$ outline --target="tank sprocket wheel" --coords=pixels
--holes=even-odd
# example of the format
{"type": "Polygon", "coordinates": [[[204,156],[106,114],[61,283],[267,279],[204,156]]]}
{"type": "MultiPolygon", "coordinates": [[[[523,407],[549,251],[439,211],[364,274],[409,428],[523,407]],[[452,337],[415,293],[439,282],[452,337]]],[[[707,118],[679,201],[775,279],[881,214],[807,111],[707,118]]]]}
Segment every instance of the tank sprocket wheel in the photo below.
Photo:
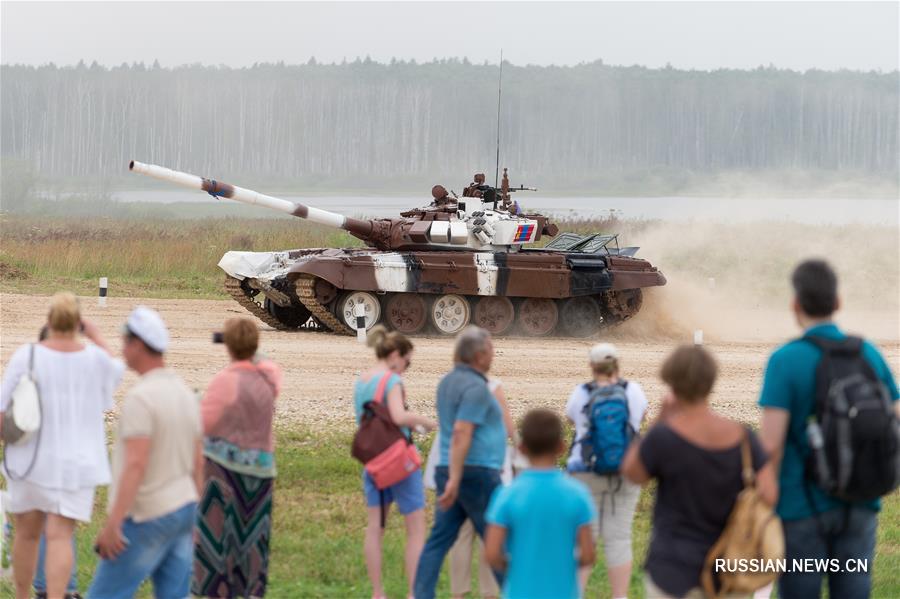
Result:
{"type": "Polygon", "coordinates": [[[536,337],[549,335],[555,329],[559,319],[559,311],[555,300],[544,298],[525,298],[518,307],[518,312],[516,321],[523,334],[536,337]]]}
{"type": "Polygon", "coordinates": [[[317,301],[315,291],[316,277],[309,275],[302,275],[295,281],[295,287],[298,298],[310,311],[315,320],[323,326],[333,332],[340,334],[351,335],[356,333],[344,324],[324,305],[317,301]]]}
{"type": "Polygon", "coordinates": [[[237,302],[249,312],[269,326],[278,330],[290,330],[294,328],[283,323],[277,318],[271,314],[262,306],[253,299],[256,294],[251,295],[250,291],[244,288],[242,281],[233,277],[226,276],[224,287],[226,292],[237,302]]]}
{"type": "Polygon", "coordinates": [[[501,296],[485,296],[477,300],[474,311],[473,323],[489,331],[492,335],[499,336],[508,332],[515,320],[515,307],[509,298],[501,296]]]}
{"type": "Polygon", "coordinates": [[[437,297],[432,304],[429,313],[429,318],[435,330],[439,334],[448,336],[454,335],[463,329],[470,322],[472,310],[468,300],[463,296],[455,294],[445,294],[437,297]]]}
{"type": "Polygon", "coordinates": [[[398,293],[389,297],[385,304],[385,319],[391,328],[407,335],[412,335],[420,333],[428,322],[428,306],[422,295],[411,293],[398,293]]]}
{"type": "Polygon", "coordinates": [[[580,296],[566,299],[563,303],[560,313],[561,326],[566,335],[577,337],[588,337],[598,332],[603,322],[602,313],[599,303],[591,296],[580,296]]]}

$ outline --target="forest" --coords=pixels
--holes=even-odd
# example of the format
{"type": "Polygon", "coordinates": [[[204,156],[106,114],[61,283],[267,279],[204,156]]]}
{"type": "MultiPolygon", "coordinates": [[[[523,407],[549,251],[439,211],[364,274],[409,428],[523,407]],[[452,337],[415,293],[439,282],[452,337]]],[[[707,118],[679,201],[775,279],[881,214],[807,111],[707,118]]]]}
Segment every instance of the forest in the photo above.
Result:
{"type": "MultiPolygon", "coordinates": [[[[136,64],[108,68],[95,64],[66,67],[6,65],[0,66],[2,158],[49,180],[121,179],[131,158],[206,175],[248,181],[342,189],[379,185],[397,189],[416,182],[458,181],[460,187],[478,170],[493,174],[497,139],[498,66],[451,59],[422,63],[395,61],[385,64],[363,59],[337,64],[318,64],[313,58],[307,64],[258,64],[244,69],[195,65],[169,68],[136,64]]],[[[898,72],[814,71],[799,72],[764,66],[754,70],[702,71],[613,66],[597,61],[570,67],[503,65],[500,128],[501,166],[509,166],[515,183],[554,185],[560,188],[596,190],[613,176],[639,178],[653,172],[673,177],[701,173],[792,171],[824,172],[896,180],[898,165],[898,72]]]]}

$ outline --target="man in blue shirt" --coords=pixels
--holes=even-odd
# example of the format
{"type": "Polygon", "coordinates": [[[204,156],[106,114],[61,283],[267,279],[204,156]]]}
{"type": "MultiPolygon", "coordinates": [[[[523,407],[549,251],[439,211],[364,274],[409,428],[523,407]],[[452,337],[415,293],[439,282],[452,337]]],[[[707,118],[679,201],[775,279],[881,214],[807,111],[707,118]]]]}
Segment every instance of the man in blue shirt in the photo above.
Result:
{"type": "MultiPolygon", "coordinates": [[[[819,597],[824,571],[791,571],[794,560],[838,558],[841,572],[828,572],[829,596],[849,599],[869,597],[879,501],[848,503],[827,495],[806,476],[805,463],[809,450],[806,438],[806,425],[816,408],[816,368],[823,353],[812,341],[793,340],[776,350],[769,359],[759,403],[763,410],[760,436],[777,470],[780,463],[778,513],[783,521],[789,570],[780,579],[779,595],[784,599],[819,597]],[[844,567],[848,559],[868,560],[867,572],[850,572],[844,567]]],[[[797,266],[792,277],[794,291],[793,310],[798,324],[806,334],[832,340],[844,340],[845,334],[832,322],[832,315],[839,307],[836,275],[826,261],[808,260],[797,266]]],[[[861,353],[886,388],[897,408],[898,389],[890,370],[878,350],[866,340],[861,353]]]]}
{"type": "Polygon", "coordinates": [[[441,443],[439,460],[435,472],[438,507],[433,527],[419,560],[414,586],[416,599],[430,599],[434,597],[436,585],[445,556],[455,541],[461,527],[467,519],[471,520],[479,536],[484,537],[485,523],[484,515],[492,493],[501,483],[500,476],[506,450],[506,431],[500,406],[488,388],[486,375],[491,366],[494,351],[490,335],[486,330],[471,325],[459,334],[456,341],[453,370],[442,378],[437,389],[437,406],[441,443]]]}
{"type": "Polygon", "coordinates": [[[499,571],[508,570],[503,595],[508,599],[577,599],[581,594],[578,583],[578,567],[593,565],[596,555],[591,525],[596,520],[596,512],[590,492],[584,484],[564,474],[556,465],[557,459],[567,451],[560,418],[548,409],[537,409],[526,414],[521,427],[521,450],[529,460],[531,468],[521,473],[511,485],[496,491],[488,509],[488,529],[485,541],[485,555],[490,564],[499,571]]]}

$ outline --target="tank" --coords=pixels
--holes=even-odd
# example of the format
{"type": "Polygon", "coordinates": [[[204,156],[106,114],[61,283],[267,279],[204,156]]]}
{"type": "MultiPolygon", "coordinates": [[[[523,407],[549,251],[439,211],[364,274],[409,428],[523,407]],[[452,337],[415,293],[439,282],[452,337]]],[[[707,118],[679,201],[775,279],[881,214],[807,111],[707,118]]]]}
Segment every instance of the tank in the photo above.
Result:
{"type": "Polygon", "coordinates": [[[409,335],[433,334],[454,335],[471,322],[498,335],[515,334],[534,337],[553,335],[585,337],[635,316],[641,308],[643,288],[665,285],[666,277],[646,260],[635,257],[638,247],[619,248],[617,235],[560,233],[545,215],[522,212],[511,194],[534,189],[510,186],[506,168],[499,188],[484,185],[484,175],[477,175],[459,197],[436,184],[430,204],[401,213],[397,218],[357,219],[213,180],[154,165],[131,161],[131,171],[203,191],[219,199],[225,198],[272,209],[327,226],[344,230],[367,245],[360,248],[307,248],[267,252],[228,251],[217,264],[226,273],[225,290],[244,308],[270,326],[283,330],[313,327],[342,334],[354,334],[361,323],[368,329],[379,323],[409,335]],[[529,247],[544,238],[553,238],[543,247],[529,247]]]}

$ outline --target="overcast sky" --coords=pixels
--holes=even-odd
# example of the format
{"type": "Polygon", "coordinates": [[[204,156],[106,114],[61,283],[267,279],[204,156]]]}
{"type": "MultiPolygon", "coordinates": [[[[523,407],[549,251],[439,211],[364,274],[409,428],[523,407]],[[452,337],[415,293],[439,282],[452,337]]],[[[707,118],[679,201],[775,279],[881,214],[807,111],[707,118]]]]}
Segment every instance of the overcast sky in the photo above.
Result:
{"type": "Polygon", "coordinates": [[[868,69],[894,70],[898,68],[898,2],[863,3],[787,2],[740,3],[732,2],[535,3],[513,2],[479,3],[371,2],[359,3],[141,2],[95,3],[1,2],[0,60],[4,63],[57,64],[97,61],[105,65],[158,60],[164,67],[192,63],[244,66],[259,62],[303,63],[314,55],[319,61],[332,62],[368,55],[383,62],[393,57],[426,61],[439,57],[465,57],[474,62],[496,62],[502,46],[506,59],[515,64],[569,65],[601,58],[607,64],[659,67],[669,63],[678,68],[750,68],[771,63],[781,68],[868,69]]]}

